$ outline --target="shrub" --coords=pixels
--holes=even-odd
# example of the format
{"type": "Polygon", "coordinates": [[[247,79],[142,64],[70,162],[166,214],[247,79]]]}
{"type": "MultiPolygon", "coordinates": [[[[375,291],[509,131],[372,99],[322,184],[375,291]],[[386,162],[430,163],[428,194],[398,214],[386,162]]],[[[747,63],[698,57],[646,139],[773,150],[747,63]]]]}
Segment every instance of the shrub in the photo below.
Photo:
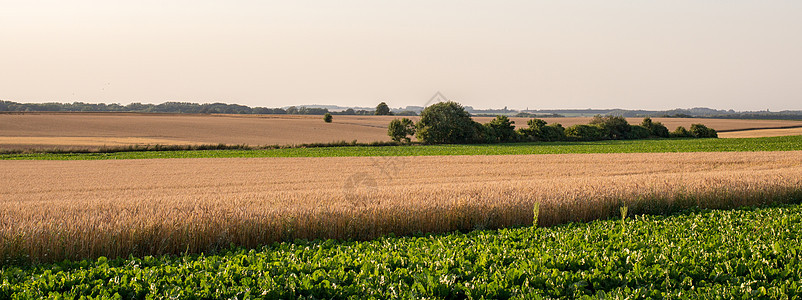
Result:
{"type": "Polygon", "coordinates": [[[705,125],[701,124],[692,124],[690,128],[690,132],[694,137],[701,138],[718,138],[717,133],[714,129],[706,127],[705,125]]]}
{"type": "Polygon", "coordinates": [[[533,141],[538,141],[539,139],[541,129],[548,124],[543,120],[535,118],[527,121],[528,127],[519,129],[518,132],[521,137],[526,140],[533,141]]]}
{"type": "Polygon", "coordinates": [[[566,139],[565,128],[561,124],[557,123],[557,124],[546,125],[541,128],[539,139],[543,141],[560,141],[566,139]]]}
{"type": "Polygon", "coordinates": [[[693,134],[685,128],[683,126],[679,126],[674,131],[670,133],[670,137],[675,138],[684,138],[693,137],[693,134]]]}
{"type": "Polygon", "coordinates": [[[581,124],[568,127],[565,131],[565,135],[569,138],[574,140],[587,141],[594,141],[603,139],[604,135],[602,131],[598,126],[581,124]]]}
{"type": "Polygon", "coordinates": [[[650,130],[645,127],[638,125],[632,125],[629,133],[628,134],[627,139],[643,139],[648,138],[651,134],[650,130]]]}
{"type": "Polygon", "coordinates": [[[333,119],[332,114],[330,113],[325,113],[323,119],[326,123],[331,123],[333,119]]]}
{"type": "Polygon", "coordinates": [[[428,144],[459,143],[468,143],[478,141],[479,135],[479,129],[482,125],[472,120],[469,113],[458,103],[451,101],[447,101],[434,104],[424,109],[421,113],[420,119],[416,125],[416,137],[422,142],[428,144]]]}
{"type": "Polygon", "coordinates": [[[652,136],[658,137],[665,138],[669,137],[669,131],[666,126],[665,126],[660,122],[653,122],[650,117],[646,117],[643,121],[640,126],[647,128],[652,136]]]}
{"type": "Polygon", "coordinates": [[[391,121],[388,127],[388,134],[394,141],[399,142],[403,141],[407,143],[411,142],[410,136],[413,136],[415,133],[415,126],[412,120],[405,118],[399,119],[395,119],[391,121]]]}
{"type": "Polygon", "coordinates": [[[544,120],[535,118],[528,121],[528,128],[523,128],[518,130],[520,136],[525,139],[531,141],[554,141],[565,140],[565,128],[558,124],[548,125],[544,120]]]}
{"type": "Polygon", "coordinates": [[[517,141],[517,136],[514,125],[514,121],[509,120],[507,116],[500,115],[488,123],[484,124],[486,136],[483,139],[489,142],[513,142],[517,141]]]}
{"type": "Polygon", "coordinates": [[[618,116],[608,116],[604,117],[597,115],[591,120],[590,125],[597,125],[601,130],[603,134],[604,138],[611,139],[624,139],[628,137],[631,130],[631,126],[624,117],[618,116]]]}

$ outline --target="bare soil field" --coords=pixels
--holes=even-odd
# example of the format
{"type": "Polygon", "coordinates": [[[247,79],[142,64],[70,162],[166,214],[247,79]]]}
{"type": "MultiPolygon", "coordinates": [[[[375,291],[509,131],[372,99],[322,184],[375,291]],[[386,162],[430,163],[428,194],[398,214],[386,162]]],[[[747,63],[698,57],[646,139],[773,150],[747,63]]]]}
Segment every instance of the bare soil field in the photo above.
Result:
{"type": "MultiPolygon", "coordinates": [[[[109,113],[16,113],[12,114],[0,114],[0,150],[14,150],[60,148],[96,148],[105,146],[153,145],[243,144],[252,146],[269,145],[285,145],[356,140],[360,142],[389,141],[386,131],[387,124],[396,116],[334,116],[334,123],[324,123],[321,116],[279,115],[217,115],[109,113]]],[[[688,127],[693,123],[701,123],[720,131],[789,126],[802,126],[802,121],[654,118],[672,130],[678,126],[688,127]]],[[[587,123],[590,118],[544,118],[548,123],[560,123],[566,126],[587,123]]],[[[779,133],[773,131],[753,131],[750,136],[767,136],[779,133]]],[[[512,118],[517,126],[526,126],[527,118],[512,118]]],[[[488,122],[491,117],[476,117],[477,121],[488,122]]],[[[640,122],[640,118],[633,118],[629,121],[635,125],[640,122]]]]}
{"type": "Polygon", "coordinates": [[[505,156],[264,158],[76,161],[0,161],[0,256],[24,255],[41,260],[106,256],[118,256],[209,251],[227,247],[230,243],[247,246],[297,238],[370,238],[389,233],[442,232],[532,224],[534,204],[540,203],[539,224],[546,225],[616,216],[621,205],[629,206],[631,212],[661,212],[681,206],[728,207],[785,200],[802,189],[802,151],[781,152],[515,155],[505,156]]]}

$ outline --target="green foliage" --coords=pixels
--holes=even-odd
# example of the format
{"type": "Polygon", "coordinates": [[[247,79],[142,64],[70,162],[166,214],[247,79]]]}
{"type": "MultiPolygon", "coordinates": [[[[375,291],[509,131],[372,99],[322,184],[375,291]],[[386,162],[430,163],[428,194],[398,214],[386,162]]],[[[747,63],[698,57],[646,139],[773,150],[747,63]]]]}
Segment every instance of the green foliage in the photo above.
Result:
{"type": "Polygon", "coordinates": [[[706,127],[705,125],[701,124],[692,124],[690,128],[690,131],[693,136],[697,138],[716,138],[718,137],[717,133],[714,129],[706,127]]]}
{"type": "Polygon", "coordinates": [[[674,131],[670,133],[670,137],[673,138],[689,138],[693,137],[693,134],[685,128],[683,126],[679,126],[674,131]]]}
{"type": "Polygon", "coordinates": [[[407,143],[411,142],[411,136],[414,136],[415,132],[415,126],[412,120],[405,118],[400,119],[396,119],[392,120],[388,126],[388,134],[394,141],[399,142],[403,141],[407,143]]]}
{"type": "Polygon", "coordinates": [[[657,137],[664,138],[668,138],[670,133],[666,126],[665,126],[660,122],[653,122],[650,117],[646,117],[640,125],[647,128],[652,136],[657,137]]]}
{"type": "Polygon", "coordinates": [[[528,128],[524,128],[517,130],[523,139],[529,141],[561,141],[566,140],[565,128],[560,124],[547,125],[547,122],[541,119],[534,118],[536,119],[531,119],[527,122],[528,128]]]}
{"type": "MultiPolygon", "coordinates": [[[[802,136],[784,136],[782,137],[745,138],[719,139],[667,139],[645,140],[610,140],[591,143],[579,142],[520,143],[499,145],[492,144],[462,145],[431,145],[423,147],[392,146],[380,145],[353,145],[353,143],[343,142],[335,146],[316,145],[294,148],[279,148],[263,150],[196,150],[164,151],[141,151],[98,153],[43,153],[21,154],[0,154],[0,160],[82,160],[127,159],[180,158],[218,158],[241,157],[319,157],[374,156],[426,156],[449,155],[510,155],[533,154],[588,153],[645,153],[668,152],[715,152],[746,151],[793,151],[802,150],[802,136]]],[[[570,128],[565,132],[571,132],[570,128]]]]}
{"type": "Polygon", "coordinates": [[[329,113],[325,113],[323,119],[326,123],[331,123],[333,119],[332,115],[329,113]]]}
{"type": "Polygon", "coordinates": [[[546,228],[523,228],[398,238],[390,237],[361,242],[332,240],[275,244],[252,250],[234,248],[218,255],[196,255],[72,261],[28,267],[5,265],[0,269],[0,299],[79,298],[83,297],[130,299],[159,298],[192,299],[297,299],[404,298],[471,299],[605,298],[628,299],[668,298],[673,299],[796,299],[802,296],[802,269],[799,265],[802,247],[802,206],[783,206],[774,208],[691,212],[669,217],[641,215],[624,222],[613,220],[571,224],[546,228]]]}
{"type": "Polygon", "coordinates": [[[632,125],[628,134],[626,138],[629,139],[642,139],[649,138],[651,134],[649,130],[649,129],[639,125],[632,125]]]}
{"type": "Polygon", "coordinates": [[[598,126],[600,128],[605,139],[628,139],[630,136],[631,127],[626,118],[619,116],[607,116],[603,117],[598,115],[591,120],[589,124],[598,126]]]}
{"type": "Polygon", "coordinates": [[[405,111],[398,112],[397,114],[394,115],[401,116],[417,116],[418,114],[414,111],[405,110],[405,111]]]}
{"type": "Polygon", "coordinates": [[[565,128],[559,123],[554,123],[556,124],[551,124],[541,127],[540,137],[539,137],[541,141],[562,141],[566,140],[565,128]]]}
{"type": "Polygon", "coordinates": [[[534,118],[527,121],[528,129],[533,130],[541,129],[543,127],[547,125],[547,122],[541,119],[534,118]]]}
{"type": "Polygon", "coordinates": [[[484,140],[488,142],[494,143],[501,142],[513,142],[517,141],[517,134],[515,130],[514,121],[509,120],[508,116],[500,115],[488,123],[484,124],[484,140]]]}
{"type": "Polygon", "coordinates": [[[566,136],[570,139],[574,140],[583,141],[595,141],[604,139],[604,134],[599,126],[591,125],[579,124],[568,127],[565,131],[566,136]]]}
{"type": "Polygon", "coordinates": [[[477,141],[479,137],[479,130],[477,130],[481,125],[471,119],[470,114],[459,104],[455,102],[450,101],[437,103],[427,107],[422,111],[420,119],[416,125],[417,129],[416,136],[420,141],[426,144],[456,144],[469,143],[477,141]]]}
{"type": "Polygon", "coordinates": [[[375,111],[375,115],[392,115],[392,113],[389,107],[385,102],[382,102],[378,104],[375,111]]]}
{"type": "MultiPolygon", "coordinates": [[[[119,104],[91,103],[76,102],[70,103],[20,103],[0,100],[0,111],[17,111],[21,112],[30,111],[51,111],[74,112],[126,112],[165,113],[205,113],[236,114],[284,114],[289,113],[285,110],[280,108],[250,107],[236,104],[216,103],[207,103],[203,104],[183,102],[167,102],[159,104],[152,104],[132,103],[124,106],[119,104]]],[[[326,109],[312,111],[308,114],[318,114],[322,115],[326,109]]]]}
{"type": "Polygon", "coordinates": [[[287,115],[288,114],[311,115],[323,115],[330,112],[325,108],[316,108],[298,107],[292,106],[286,109],[286,111],[287,115]]]}

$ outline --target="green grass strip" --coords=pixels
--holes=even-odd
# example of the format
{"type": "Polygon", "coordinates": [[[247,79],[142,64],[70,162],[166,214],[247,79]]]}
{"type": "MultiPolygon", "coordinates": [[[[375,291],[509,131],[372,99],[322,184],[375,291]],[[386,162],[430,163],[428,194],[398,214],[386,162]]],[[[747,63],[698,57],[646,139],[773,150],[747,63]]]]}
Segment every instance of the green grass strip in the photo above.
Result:
{"type": "Polygon", "coordinates": [[[796,299],[802,295],[802,206],[783,206],[771,208],[691,212],[672,216],[643,216],[541,228],[520,228],[399,238],[389,237],[363,242],[329,240],[309,242],[279,243],[256,250],[236,249],[217,255],[195,255],[73,261],[30,267],[0,267],[0,299],[76,299],[87,296],[97,299],[135,299],[158,298],[193,299],[538,299],[546,298],[585,299],[796,299]]]}
{"type": "Polygon", "coordinates": [[[6,154],[0,155],[0,160],[87,160],[110,159],[147,159],[170,158],[222,158],[245,157],[340,157],[363,156],[429,156],[452,155],[502,155],[525,154],[599,153],[646,153],[669,152],[722,152],[745,151],[783,151],[802,150],[802,136],[719,139],[668,139],[584,142],[550,142],[528,143],[461,145],[393,146],[316,147],[261,150],[198,150],[176,151],[155,151],[100,153],[62,153],[6,154]]]}

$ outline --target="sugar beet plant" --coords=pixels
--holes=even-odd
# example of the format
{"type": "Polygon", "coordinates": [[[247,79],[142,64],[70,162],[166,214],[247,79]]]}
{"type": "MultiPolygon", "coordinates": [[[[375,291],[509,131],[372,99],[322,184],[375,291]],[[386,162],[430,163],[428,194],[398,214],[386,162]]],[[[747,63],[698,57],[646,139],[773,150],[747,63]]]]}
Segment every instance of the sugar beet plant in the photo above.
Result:
{"type": "Polygon", "coordinates": [[[147,257],[111,260],[75,261],[32,267],[4,266],[0,271],[0,299],[103,297],[107,298],[256,299],[296,298],[373,299],[411,298],[458,299],[519,299],[605,297],[624,299],[663,298],[706,298],[793,299],[802,296],[802,222],[802,206],[785,206],[765,209],[689,212],[669,217],[636,215],[625,222],[614,219],[589,223],[575,223],[549,228],[524,228],[401,238],[387,237],[365,242],[336,242],[332,240],[311,242],[279,243],[257,250],[233,250],[218,256],[147,257]]]}

